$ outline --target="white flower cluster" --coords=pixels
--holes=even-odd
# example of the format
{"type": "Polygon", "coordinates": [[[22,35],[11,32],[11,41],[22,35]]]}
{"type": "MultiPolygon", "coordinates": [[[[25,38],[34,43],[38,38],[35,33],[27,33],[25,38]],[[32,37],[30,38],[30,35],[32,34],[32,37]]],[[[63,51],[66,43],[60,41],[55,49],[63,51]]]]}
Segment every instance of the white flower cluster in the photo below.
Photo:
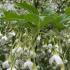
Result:
{"type": "Polygon", "coordinates": [[[28,56],[34,58],[36,57],[36,55],[35,51],[31,50],[27,49],[29,48],[24,48],[24,50],[23,51],[25,56],[28,56]]]}
{"type": "Polygon", "coordinates": [[[11,2],[7,1],[6,1],[3,5],[1,2],[0,7],[0,9],[4,9],[8,11],[16,11],[15,7],[12,0],[11,2]]]}
{"type": "Polygon", "coordinates": [[[3,69],[12,70],[16,70],[16,68],[14,67],[11,68],[8,60],[6,60],[6,61],[2,63],[2,65],[3,69]]]}
{"type": "Polygon", "coordinates": [[[30,60],[29,59],[25,61],[25,62],[20,59],[17,59],[15,63],[15,66],[11,67],[11,66],[8,60],[7,60],[4,62],[2,64],[3,69],[12,70],[16,70],[20,68],[20,69],[24,70],[22,69],[26,69],[33,70],[33,67],[34,63],[30,60]],[[20,66],[21,67],[19,67],[19,66],[20,66]]]}
{"type": "Polygon", "coordinates": [[[6,2],[4,5],[4,9],[6,9],[8,11],[16,11],[16,10],[13,3],[11,3],[7,1],[6,2]]]}
{"type": "Polygon", "coordinates": [[[51,43],[47,45],[48,51],[48,53],[51,53],[52,51],[53,45],[51,43]]]}
{"type": "Polygon", "coordinates": [[[60,44],[56,43],[54,45],[51,43],[47,44],[44,44],[42,47],[48,50],[46,51],[51,54],[54,54],[51,52],[55,52],[54,51],[58,53],[61,53],[62,55],[62,48],[59,47],[62,47],[58,45],[60,44]],[[54,50],[53,51],[53,49],[54,49],[54,50]]]}
{"type": "Polygon", "coordinates": [[[12,37],[16,35],[15,32],[9,32],[8,35],[4,35],[0,33],[0,46],[2,46],[8,43],[12,37]]]}
{"type": "Polygon", "coordinates": [[[24,62],[24,61],[20,59],[16,59],[15,64],[15,68],[19,70],[19,68],[23,70],[24,66],[23,68],[24,62]]]}
{"type": "Polygon", "coordinates": [[[65,30],[61,32],[61,34],[63,37],[63,41],[66,45],[70,44],[70,31],[69,33],[70,28],[69,30],[65,30]]]}
{"type": "Polygon", "coordinates": [[[20,57],[21,54],[23,54],[23,48],[21,47],[14,47],[16,48],[12,49],[12,55],[14,55],[16,57],[20,57]]]}
{"type": "Polygon", "coordinates": [[[50,6],[51,9],[57,11],[58,5],[54,3],[51,3],[50,6]]]}

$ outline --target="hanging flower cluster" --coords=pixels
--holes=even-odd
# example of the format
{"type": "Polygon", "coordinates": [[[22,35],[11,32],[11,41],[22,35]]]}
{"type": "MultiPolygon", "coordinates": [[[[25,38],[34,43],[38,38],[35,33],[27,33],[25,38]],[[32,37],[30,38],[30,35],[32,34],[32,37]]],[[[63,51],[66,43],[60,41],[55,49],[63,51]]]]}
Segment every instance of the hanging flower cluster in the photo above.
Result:
{"type": "Polygon", "coordinates": [[[5,44],[9,43],[13,36],[14,37],[16,35],[15,32],[10,32],[6,35],[2,35],[4,34],[0,33],[0,46],[7,45],[5,44]]]}
{"type": "Polygon", "coordinates": [[[1,2],[0,6],[0,9],[3,9],[7,11],[16,11],[15,7],[13,3],[13,1],[6,1],[3,5],[1,2]]]}

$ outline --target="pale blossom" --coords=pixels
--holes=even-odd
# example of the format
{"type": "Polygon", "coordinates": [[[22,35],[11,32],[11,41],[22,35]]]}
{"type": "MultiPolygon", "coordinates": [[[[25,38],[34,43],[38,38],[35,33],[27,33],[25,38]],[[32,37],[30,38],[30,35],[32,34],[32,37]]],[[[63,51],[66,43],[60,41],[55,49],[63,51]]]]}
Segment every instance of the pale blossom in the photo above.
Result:
{"type": "Polygon", "coordinates": [[[51,49],[48,49],[48,53],[51,53],[52,52],[51,49]]]}
{"type": "Polygon", "coordinates": [[[20,68],[23,69],[24,61],[20,59],[17,59],[15,63],[15,66],[18,70],[19,68],[19,64],[20,66],[20,68]]]}
{"type": "Polygon", "coordinates": [[[55,44],[55,48],[59,48],[59,45],[57,44],[55,44]]]}
{"type": "Polygon", "coordinates": [[[5,68],[9,68],[10,67],[9,62],[7,59],[4,63],[3,61],[2,67],[5,68]]]}
{"type": "Polygon", "coordinates": [[[13,68],[9,68],[6,70],[18,70],[14,67],[13,68]]]}
{"type": "Polygon", "coordinates": [[[58,6],[58,5],[54,3],[50,3],[50,8],[53,10],[57,10],[58,6]]]}
{"type": "Polygon", "coordinates": [[[27,60],[24,64],[24,69],[28,67],[29,69],[30,70],[34,70],[32,69],[33,67],[33,62],[29,60],[27,60]]]}
{"type": "Polygon", "coordinates": [[[12,49],[12,55],[14,55],[16,57],[20,57],[21,55],[22,53],[23,55],[23,48],[19,47],[14,47],[16,48],[12,49]]]}
{"type": "Polygon", "coordinates": [[[49,63],[52,64],[55,62],[56,64],[56,66],[63,64],[63,62],[60,56],[56,54],[54,55],[49,59],[49,63]]]}
{"type": "Polygon", "coordinates": [[[39,35],[38,34],[37,41],[40,41],[41,40],[41,36],[39,35]]]}
{"type": "Polygon", "coordinates": [[[1,45],[5,45],[7,43],[8,39],[6,35],[2,37],[0,41],[1,41],[1,45]]]}
{"type": "Polygon", "coordinates": [[[70,35],[66,35],[67,39],[68,37],[69,39],[70,35]]]}
{"type": "Polygon", "coordinates": [[[19,47],[18,47],[16,52],[19,53],[23,51],[23,48],[19,47]]]}
{"type": "Polygon", "coordinates": [[[8,40],[8,39],[6,35],[1,38],[6,41],[8,40]]]}
{"type": "Polygon", "coordinates": [[[23,48],[19,47],[16,47],[13,49],[12,50],[13,55],[14,53],[18,53],[23,51],[23,48]]]}
{"type": "Polygon", "coordinates": [[[47,48],[50,49],[54,46],[50,43],[50,44],[47,45],[47,48]]]}
{"type": "Polygon", "coordinates": [[[70,43],[70,39],[68,39],[68,43],[70,43]]]}
{"type": "Polygon", "coordinates": [[[16,35],[17,34],[13,31],[8,33],[8,37],[9,39],[16,35]]]}
{"type": "Polygon", "coordinates": [[[16,10],[13,3],[9,3],[7,0],[6,3],[4,5],[4,9],[6,9],[8,11],[15,11],[16,10]]]}
{"type": "Polygon", "coordinates": [[[13,32],[9,32],[10,35],[15,36],[16,34],[16,33],[12,31],[13,32]]]}
{"type": "Polygon", "coordinates": [[[64,62],[64,64],[69,62],[68,61],[68,60],[65,59],[64,62]]]}
{"type": "Polygon", "coordinates": [[[32,57],[36,57],[36,53],[35,52],[31,50],[30,53],[31,58],[32,57]]]}

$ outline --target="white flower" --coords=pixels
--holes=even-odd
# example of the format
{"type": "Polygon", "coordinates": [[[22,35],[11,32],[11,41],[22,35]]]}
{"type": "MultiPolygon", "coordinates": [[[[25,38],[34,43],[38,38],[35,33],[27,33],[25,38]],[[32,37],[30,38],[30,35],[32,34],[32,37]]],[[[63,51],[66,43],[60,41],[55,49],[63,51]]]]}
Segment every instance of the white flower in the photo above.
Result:
{"type": "Polygon", "coordinates": [[[57,10],[58,5],[54,3],[51,3],[50,6],[52,10],[57,10]]]}
{"type": "Polygon", "coordinates": [[[68,60],[64,60],[64,64],[69,62],[68,61],[68,60]]]}
{"type": "Polygon", "coordinates": [[[32,62],[29,60],[27,60],[24,64],[24,68],[27,68],[28,66],[29,70],[34,70],[32,69],[33,67],[33,62],[32,62]]]}
{"type": "Polygon", "coordinates": [[[13,31],[8,33],[8,38],[11,38],[17,34],[13,31]]]}
{"type": "Polygon", "coordinates": [[[52,52],[51,49],[48,49],[48,53],[51,53],[52,52]]]}
{"type": "Polygon", "coordinates": [[[3,61],[2,67],[5,68],[9,68],[10,67],[9,62],[7,59],[4,63],[3,61]]]}
{"type": "Polygon", "coordinates": [[[9,34],[13,36],[17,35],[16,34],[15,32],[10,32],[9,34]]]}
{"type": "Polygon", "coordinates": [[[17,70],[17,69],[13,67],[12,69],[10,68],[6,69],[9,70],[17,70]]]}
{"type": "Polygon", "coordinates": [[[68,39],[68,43],[70,43],[70,39],[68,39]]]}
{"type": "Polygon", "coordinates": [[[23,52],[23,48],[19,47],[15,47],[17,48],[12,49],[12,54],[15,54],[15,56],[20,56],[23,52]]]}
{"type": "Polygon", "coordinates": [[[55,62],[57,66],[61,64],[63,64],[63,62],[60,56],[58,55],[53,55],[49,60],[50,65],[51,64],[55,62]]]}
{"type": "Polygon", "coordinates": [[[14,6],[15,5],[8,2],[7,1],[4,5],[4,9],[6,9],[8,11],[15,11],[16,10],[14,6]]]}
{"type": "Polygon", "coordinates": [[[24,49],[24,53],[25,55],[29,55],[30,53],[29,49],[25,47],[24,49]]]}
{"type": "Polygon", "coordinates": [[[18,53],[23,51],[23,48],[19,47],[18,47],[16,52],[18,53]]]}
{"type": "Polygon", "coordinates": [[[31,58],[32,57],[36,57],[36,53],[35,52],[31,50],[30,53],[31,58]]]}
{"type": "Polygon", "coordinates": [[[41,40],[41,36],[39,35],[38,34],[37,41],[40,41],[41,40]]]}
{"type": "Polygon", "coordinates": [[[8,39],[6,35],[2,37],[1,40],[1,45],[5,45],[7,43],[8,39]]]}
{"type": "Polygon", "coordinates": [[[15,66],[18,70],[19,68],[19,64],[21,69],[22,68],[23,70],[24,61],[20,59],[17,59],[15,63],[15,66]]]}
{"type": "Polygon", "coordinates": [[[48,44],[47,48],[50,49],[53,47],[52,44],[48,44]]]}
{"type": "Polygon", "coordinates": [[[67,39],[68,37],[69,39],[70,35],[66,35],[67,39]]]}
{"type": "Polygon", "coordinates": [[[8,40],[8,39],[6,35],[1,38],[6,41],[8,40]]]}
{"type": "Polygon", "coordinates": [[[59,48],[58,43],[57,45],[56,43],[55,48],[59,48]]]}

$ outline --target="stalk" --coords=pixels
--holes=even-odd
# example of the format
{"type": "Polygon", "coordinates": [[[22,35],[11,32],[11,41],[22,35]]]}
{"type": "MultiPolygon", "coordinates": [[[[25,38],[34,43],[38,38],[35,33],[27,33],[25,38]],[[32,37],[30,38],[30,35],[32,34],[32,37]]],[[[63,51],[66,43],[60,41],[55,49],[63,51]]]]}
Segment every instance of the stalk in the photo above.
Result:
{"type": "Polygon", "coordinates": [[[65,70],[64,64],[61,65],[61,70],[65,70]]]}

